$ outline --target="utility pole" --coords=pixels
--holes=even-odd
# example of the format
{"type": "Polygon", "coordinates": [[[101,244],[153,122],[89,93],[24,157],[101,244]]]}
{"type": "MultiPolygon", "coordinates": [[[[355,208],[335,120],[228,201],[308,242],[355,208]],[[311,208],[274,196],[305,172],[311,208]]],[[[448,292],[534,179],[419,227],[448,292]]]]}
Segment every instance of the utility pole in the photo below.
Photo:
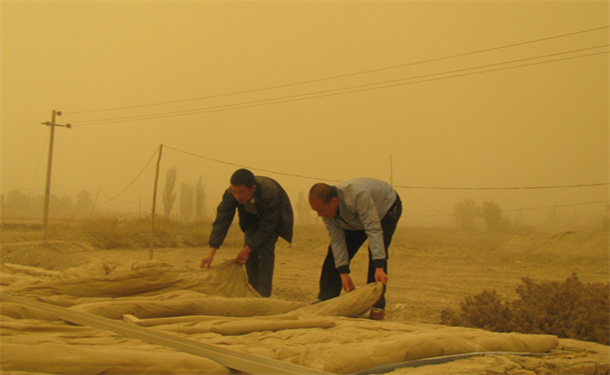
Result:
{"type": "Polygon", "coordinates": [[[53,110],[52,113],[52,120],[49,122],[43,122],[42,124],[50,127],[50,139],[48,159],[47,173],[45,193],[44,212],[43,219],[44,235],[44,239],[46,243],[48,236],[48,216],[49,212],[50,190],[51,180],[52,158],[53,152],[54,134],[54,130],[56,126],[71,128],[71,124],[66,124],[64,125],[55,123],[56,119],[56,116],[60,116],[63,114],[59,111],[53,110]]]}
{"type": "Polygon", "coordinates": [[[154,237],[156,206],[157,188],[159,176],[160,166],[162,154],[163,144],[161,144],[159,148],[158,157],[156,168],[155,180],[154,181],[153,197],[151,219],[151,224],[150,239],[149,246],[150,244],[149,253],[149,259],[151,260],[153,259],[154,237]]]}

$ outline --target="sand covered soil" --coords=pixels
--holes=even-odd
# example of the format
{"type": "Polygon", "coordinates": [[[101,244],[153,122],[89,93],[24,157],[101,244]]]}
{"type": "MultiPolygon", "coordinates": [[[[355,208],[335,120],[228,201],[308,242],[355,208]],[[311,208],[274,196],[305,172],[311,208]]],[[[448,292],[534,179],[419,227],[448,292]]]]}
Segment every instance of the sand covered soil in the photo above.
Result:
{"type": "Polygon", "coordinates": [[[2,374],[214,374],[231,373],[232,363],[216,360],[90,325],[74,324],[64,317],[63,311],[98,317],[197,343],[234,350],[245,355],[292,364],[302,373],[318,371],[339,374],[367,373],[420,374],[607,374],[610,351],[608,346],[541,334],[499,333],[477,329],[439,325],[439,311],[445,307],[457,308],[465,296],[493,288],[510,298],[521,277],[561,281],[575,271],[583,282],[608,282],[607,233],[534,234],[514,236],[484,233],[406,229],[398,233],[390,252],[387,318],[381,323],[364,318],[381,293],[380,284],[365,285],[366,251],[362,251],[353,261],[352,274],[358,290],[320,304],[309,305],[316,296],[318,275],[328,242],[321,231],[301,227],[292,246],[278,243],[272,299],[261,298],[247,283],[244,268],[231,261],[240,249],[237,241],[219,251],[210,270],[199,269],[199,262],[206,249],[186,247],[155,249],[151,260],[149,249],[98,249],[83,241],[52,239],[47,243],[18,234],[3,234],[0,282],[2,295],[0,350],[2,374]],[[23,299],[53,305],[62,313],[18,302],[23,299]]]}

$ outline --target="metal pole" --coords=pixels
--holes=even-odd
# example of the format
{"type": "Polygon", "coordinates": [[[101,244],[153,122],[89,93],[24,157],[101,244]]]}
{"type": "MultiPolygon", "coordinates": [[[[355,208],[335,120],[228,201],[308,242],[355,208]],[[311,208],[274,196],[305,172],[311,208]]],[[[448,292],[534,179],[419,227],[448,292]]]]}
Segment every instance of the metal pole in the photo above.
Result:
{"type": "Polygon", "coordinates": [[[155,180],[154,184],[153,197],[152,208],[151,223],[150,242],[149,259],[153,259],[154,228],[155,222],[156,200],[157,192],[157,188],[159,176],[160,165],[162,153],[162,149],[163,145],[161,144],[159,148],[158,160],[157,160],[155,180]]]}

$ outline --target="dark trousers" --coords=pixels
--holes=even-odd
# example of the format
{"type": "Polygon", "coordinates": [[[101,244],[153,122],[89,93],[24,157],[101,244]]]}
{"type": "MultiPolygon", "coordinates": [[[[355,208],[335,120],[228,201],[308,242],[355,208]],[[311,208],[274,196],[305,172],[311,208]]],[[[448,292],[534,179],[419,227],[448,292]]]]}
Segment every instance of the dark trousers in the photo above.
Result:
{"type": "MultiPolygon", "coordinates": [[[[272,290],[272,281],[274,269],[275,253],[275,245],[278,239],[278,235],[272,235],[264,244],[261,248],[253,249],[245,265],[249,282],[256,291],[263,297],[270,297],[272,290]]],[[[245,241],[247,243],[250,236],[254,234],[254,232],[245,232],[245,241]]]]}
{"type": "MultiPolygon", "coordinates": [[[[322,268],[319,284],[320,290],[318,297],[322,301],[339,296],[342,289],[342,283],[341,278],[335,266],[332,250],[332,245],[329,245],[327,255],[322,268]]],[[[402,204],[400,199],[397,195],[396,201],[381,221],[386,259],[386,265],[383,270],[387,273],[388,248],[390,244],[398,222],[402,212],[402,204]]],[[[363,243],[368,239],[365,231],[352,231],[344,230],[349,260],[353,258],[363,243]]],[[[368,252],[369,258],[367,278],[367,283],[375,282],[375,268],[372,257],[370,246],[368,252]]],[[[385,308],[386,303],[385,298],[385,286],[383,293],[379,301],[372,307],[381,308],[385,308]]]]}

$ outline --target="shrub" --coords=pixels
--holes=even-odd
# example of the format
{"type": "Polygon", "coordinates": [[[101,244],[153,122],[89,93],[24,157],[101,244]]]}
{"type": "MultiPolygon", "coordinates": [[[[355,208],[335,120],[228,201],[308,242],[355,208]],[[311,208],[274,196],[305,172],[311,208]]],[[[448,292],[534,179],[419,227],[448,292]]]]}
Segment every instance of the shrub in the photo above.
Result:
{"type": "Polygon", "coordinates": [[[509,306],[504,302],[495,290],[485,290],[477,295],[466,297],[460,306],[460,312],[459,316],[454,310],[446,309],[441,312],[441,320],[443,324],[479,328],[494,331],[503,332],[511,330],[511,324],[512,313],[509,306]]]}
{"type": "Polygon", "coordinates": [[[597,342],[606,345],[610,344],[609,322],[610,318],[610,309],[609,298],[610,288],[609,283],[583,284],[574,273],[563,282],[551,282],[537,283],[528,278],[522,278],[523,283],[516,290],[520,298],[510,303],[503,301],[496,291],[484,291],[477,295],[467,297],[461,304],[459,313],[447,308],[441,312],[441,324],[472,327],[501,332],[512,331],[524,333],[551,334],[566,338],[597,342]]]}

